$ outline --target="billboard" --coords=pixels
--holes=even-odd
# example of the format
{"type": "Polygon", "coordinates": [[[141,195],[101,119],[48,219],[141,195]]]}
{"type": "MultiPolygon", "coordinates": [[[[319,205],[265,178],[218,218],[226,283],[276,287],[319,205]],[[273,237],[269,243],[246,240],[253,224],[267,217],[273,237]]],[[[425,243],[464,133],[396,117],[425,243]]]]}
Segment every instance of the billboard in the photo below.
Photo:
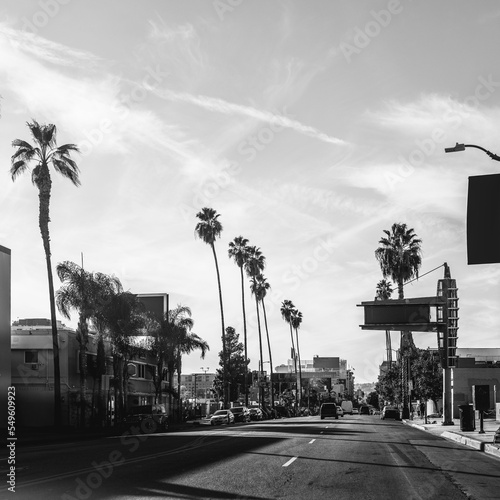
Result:
{"type": "Polygon", "coordinates": [[[143,303],[146,310],[152,313],[157,320],[160,321],[168,311],[169,307],[168,294],[164,293],[159,293],[155,294],[137,294],[137,298],[143,303]]]}
{"type": "Polygon", "coordinates": [[[0,406],[0,428],[7,429],[7,399],[8,389],[11,385],[11,253],[10,249],[0,246],[0,365],[1,369],[0,376],[0,390],[2,395],[1,399],[2,403],[0,406]]]}
{"type": "Polygon", "coordinates": [[[469,177],[467,212],[467,258],[468,264],[500,263],[500,174],[492,174],[469,177]]]}

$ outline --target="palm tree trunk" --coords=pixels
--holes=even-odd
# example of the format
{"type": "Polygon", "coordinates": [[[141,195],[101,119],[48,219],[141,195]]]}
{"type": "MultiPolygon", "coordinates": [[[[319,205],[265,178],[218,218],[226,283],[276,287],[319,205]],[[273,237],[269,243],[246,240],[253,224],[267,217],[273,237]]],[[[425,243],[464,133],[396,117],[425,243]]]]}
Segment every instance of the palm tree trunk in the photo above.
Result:
{"type": "Polygon", "coordinates": [[[211,243],[215,264],[217,277],[219,296],[222,331],[223,357],[223,392],[224,408],[227,408],[228,404],[227,393],[227,387],[226,372],[227,368],[226,363],[227,358],[226,351],[225,330],[224,319],[223,304],[222,293],[219,268],[216,254],[215,247],[213,243],[211,243]]]}
{"type": "Polygon", "coordinates": [[[270,385],[271,407],[274,408],[274,404],[273,381],[273,370],[272,355],[269,335],[268,328],[267,320],[267,316],[265,306],[264,299],[262,299],[262,304],[264,316],[264,320],[266,332],[268,347],[269,352],[270,368],[270,385]]]}
{"type": "Polygon", "coordinates": [[[299,408],[301,407],[302,391],[302,387],[301,366],[301,362],[299,345],[298,330],[299,329],[295,328],[296,336],[297,348],[297,352],[299,364],[299,383],[298,387],[299,395],[299,408]]]}
{"type": "Polygon", "coordinates": [[[297,408],[297,388],[298,390],[297,383],[297,368],[295,350],[291,320],[289,323],[290,329],[292,348],[292,353],[294,364],[295,378],[296,382],[295,401],[295,411],[297,408]]]}
{"type": "Polygon", "coordinates": [[[87,367],[86,350],[88,338],[86,330],[86,320],[80,316],[78,327],[79,355],[80,383],[80,424],[83,429],[86,423],[86,391],[87,387],[86,385],[87,367]]]}
{"type": "Polygon", "coordinates": [[[244,338],[244,349],[245,365],[244,384],[245,404],[248,408],[249,400],[247,382],[248,357],[247,352],[247,337],[246,314],[245,310],[244,289],[244,281],[243,266],[240,266],[241,281],[242,293],[242,304],[243,316],[244,338]]]}
{"type": "Polygon", "coordinates": [[[261,372],[263,372],[263,359],[262,340],[260,320],[260,316],[259,311],[257,294],[255,294],[256,307],[257,313],[258,329],[259,341],[260,363],[259,377],[258,381],[259,385],[259,393],[261,396],[261,404],[263,404],[263,388],[260,386],[261,382],[261,372]]]}
{"type": "Polygon", "coordinates": [[[61,393],[60,370],[60,361],[58,335],[57,326],[55,297],[51,261],[50,239],[48,225],[50,219],[49,214],[50,195],[51,185],[50,176],[47,181],[40,189],[39,194],[39,226],[42,238],[45,253],[48,279],[52,335],[53,353],[54,375],[54,425],[59,428],[62,423],[62,410],[61,393]]]}

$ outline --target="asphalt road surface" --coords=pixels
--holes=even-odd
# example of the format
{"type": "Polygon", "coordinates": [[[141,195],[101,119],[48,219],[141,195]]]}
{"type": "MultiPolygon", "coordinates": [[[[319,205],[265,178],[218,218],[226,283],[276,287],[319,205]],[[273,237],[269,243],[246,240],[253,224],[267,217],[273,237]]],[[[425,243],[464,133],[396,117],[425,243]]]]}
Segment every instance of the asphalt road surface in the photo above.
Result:
{"type": "Polygon", "coordinates": [[[18,447],[16,459],[16,479],[15,494],[8,490],[9,483],[0,486],[0,498],[48,500],[99,499],[298,499],[302,500],[339,499],[427,500],[436,498],[450,500],[471,498],[479,500],[500,498],[500,460],[395,421],[381,420],[375,416],[355,415],[321,421],[318,416],[212,427],[196,426],[186,431],[149,435],[130,435],[80,442],[18,447]]]}

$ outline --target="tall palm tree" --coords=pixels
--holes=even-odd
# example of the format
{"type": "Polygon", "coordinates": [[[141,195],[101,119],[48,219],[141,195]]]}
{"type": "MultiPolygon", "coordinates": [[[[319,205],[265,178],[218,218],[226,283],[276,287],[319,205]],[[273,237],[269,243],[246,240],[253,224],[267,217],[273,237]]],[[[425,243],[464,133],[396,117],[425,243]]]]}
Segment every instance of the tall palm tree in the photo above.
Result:
{"type": "Polygon", "coordinates": [[[299,371],[299,382],[298,386],[299,400],[299,409],[302,402],[302,386],[301,367],[301,363],[299,343],[298,330],[302,322],[302,313],[296,309],[292,312],[291,321],[291,325],[294,329],[296,334],[296,341],[298,361],[299,371]]]}
{"type": "MultiPolygon", "coordinates": [[[[394,223],[390,230],[384,230],[385,236],[380,239],[379,246],[375,251],[375,257],[379,262],[384,278],[390,277],[398,286],[398,298],[403,300],[404,296],[403,287],[405,283],[418,275],[422,260],[421,240],[416,235],[413,228],[408,228],[406,224],[402,223],[394,223]]],[[[408,374],[409,368],[408,355],[410,350],[415,348],[411,332],[401,332],[400,337],[400,346],[402,360],[403,398],[403,418],[407,418],[409,414],[408,374]]]]}
{"type": "MultiPolygon", "coordinates": [[[[222,293],[219,268],[214,244],[216,239],[220,236],[223,228],[219,220],[220,215],[214,209],[205,207],[195,215],[199,220],[195,228],[196,235],[210,246],[213,253],[216,270],[219,295],[221,322],[222,340],[224,364],[226,367],[226,351],[225,332],[224,317],[222,293]]],[[[223,372],[223,381],[224,407],[227,407],[228,401],[226,378],[226,374],[223,372]]]]}
{"type": "Polygon", "coordinates": [[[269,334],[265,304],[265,299],[267,292],[270,288],[270,284],[268,283],[266,278],[260,273],[257,277],[257,287],[256,291],[258,300],[260,301],[262,305],[265,327],[268,346],[269,357],[270,367],[270,377],[271,399],[271,405],[274,409],[274,403],[273,382],[272,384],[273,376],[273,369],[272,354],[269,334]]]}
{"type": "Polygon", "coordinates": [[[71,157],[71,152],[78,152],[77,146],[73,144],[66,144],[58,147],[56,141],[56,126],[52,124],[41,125],[34,120],[27,123],[34,141],[34,145],[16,138],[11,145],[18,149],[11,158],[11,166],[10,173],[13,181],[23,173],[29,170],[31,163],[35,165],[31,173],[32,181],[39,191],[39,226],[42,238],[45,255],[48,278],[53,350],[54,374],[54,422],[57,427],[62,423],[61,404],[59,345],[57,329],[56,310],[51,257],[49,226],[49,212],[52,183],[49,167],[50,165],[59,173],[70,180],[76,186],[80,185],[79,176],[79,170],[75,162],[71,157]]]}
{"type": "MultiPolygon", "coordinates": [[[[244,291],[245,289],[243,268],[248,257],[248,239],[240,236],[234,238],[234,241],[230,242],[228,252],[229,258],[233,258],[240,270],[242,303],[244,335],[244,352],[245,360],[248,361],[247,342],[247,327],[246,322],[245,299],[244,291]]],[[[244,381],[245,404],[248,406],[248,398],[247,377],[245,374],[244,381]]]]}
{"type": "Polygon", "coordinates": [[[255,246],[249,246],[248,249],[246,262],[244,263],[246,274],[250,278],[251,286],[250,284],[251,291],[255,298],[257,316],[259,347],[260,358],[259,377],[259,383],[260,381],[260,374],[263,370],[263,360],[262,337],[259,308],[259,301],[257,293],[258,286],[257,281],[257,276],[259,276],[264,269],[266,264],[266,260],[260,249],[255,246]]]}
{"type": "MultiPolygon", "coordinates": [[[[376,288],[376,293],[375,300],[389,300],[393,292],[392,285],[390,281],[383,279],[378,282],[376,288]]],[[[387,360],[390,368],[392,365],[392,349],[390,331],[386,329],[386,348],[387,360]]]]}
{"type": "Polygon", "coordinates": [[[56,292],[56,304],[61,314],[68,319],[72,319],[70,313],[72,309],[77,310],[79,317],[76,333],[76,338],[79,344],[80,393],[80,425],[85,427],[86,409],[86,394],[87,360],[86,353],[89,335],[89,319],[94,316],[99,305],[98,301],[104,295],[119,286],[114,278],[102,273],[94,273],[86,271],[74,262],[66,261],[56,266],[56,272],[62,284],[61,288],[56,292]]]}
{"type": "MultiPolygon", "coordinates": [[[[297,371],[296,354],[293,336],[292,327],[292,321],[293,311],[295,311],[295,306],[291,300],[286,299],[282,303],[281,309],[280,309],[282,317],[286,323],[288,323],[290,328],[291,342],[291,352],[294,363],[294,369],[296,381],[296,388],[297,386],[297,371]]],[[[296,389],[295,398],[295,405],[297,409],[297,391],[296,389]]]]}

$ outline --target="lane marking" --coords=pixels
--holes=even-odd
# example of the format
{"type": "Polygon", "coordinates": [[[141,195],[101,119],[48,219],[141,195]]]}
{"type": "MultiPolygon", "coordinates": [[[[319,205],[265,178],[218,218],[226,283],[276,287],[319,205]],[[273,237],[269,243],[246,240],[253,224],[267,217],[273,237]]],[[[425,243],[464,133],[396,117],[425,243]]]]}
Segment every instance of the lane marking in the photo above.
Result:
{"type": "Polygon", "coordinates": [[[309,443],[310,444],[314,443],[316,439],[312,439],[309,443]]]}
{"type": "Polygon", "coordinates": [[[287,467],[295,461],[298,457],[294,457],[292,458],[281,467],[287,467]]]}

